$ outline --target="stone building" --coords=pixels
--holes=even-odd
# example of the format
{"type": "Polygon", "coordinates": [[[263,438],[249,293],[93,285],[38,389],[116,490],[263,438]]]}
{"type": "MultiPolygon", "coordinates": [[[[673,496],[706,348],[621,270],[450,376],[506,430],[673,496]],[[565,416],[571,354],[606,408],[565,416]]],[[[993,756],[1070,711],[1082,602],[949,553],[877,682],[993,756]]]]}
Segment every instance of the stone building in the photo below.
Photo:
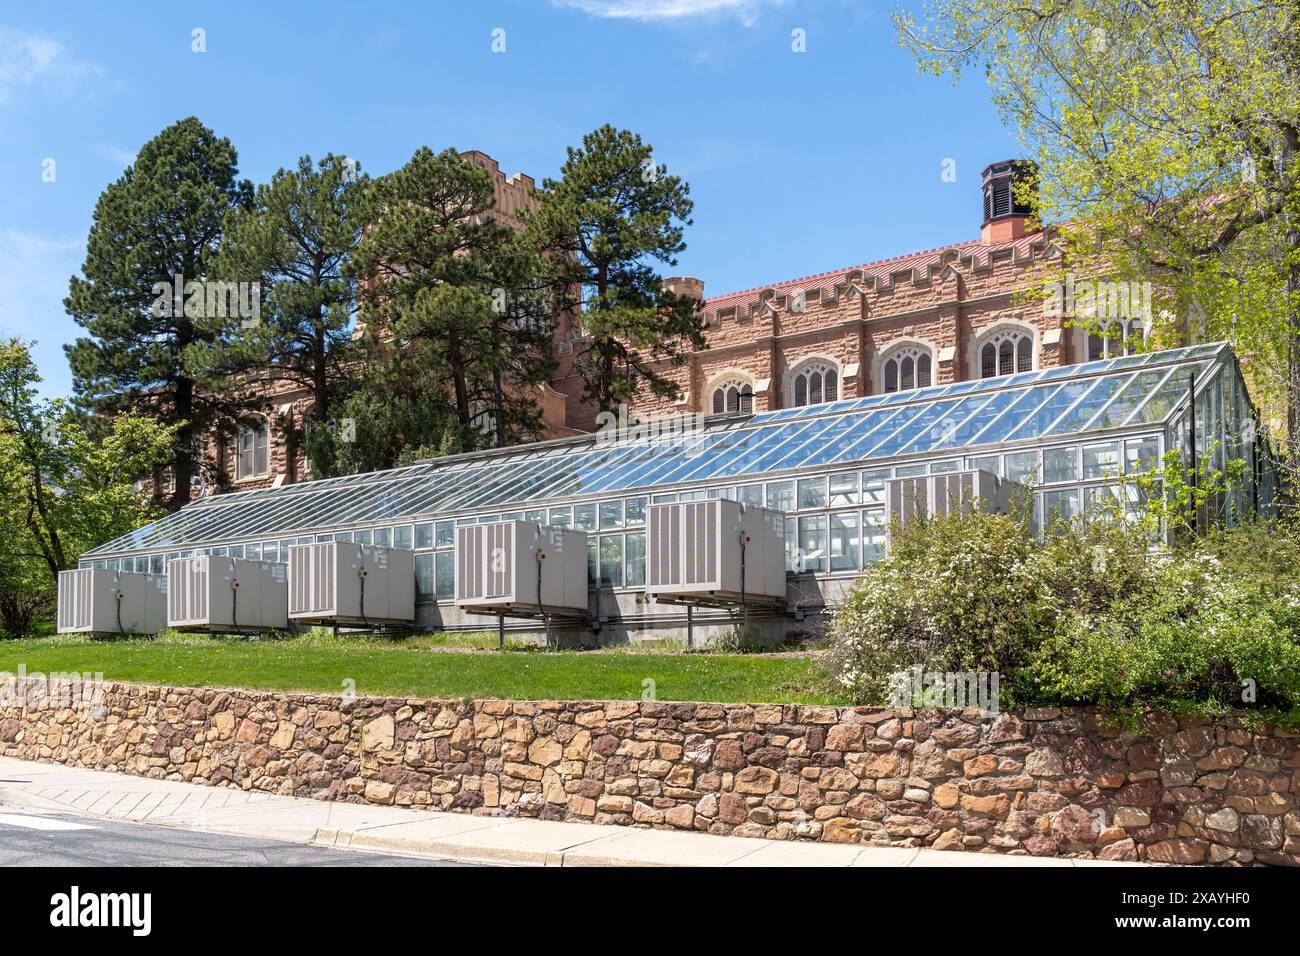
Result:
{"type": "MultiPolygon", "coordinates": [[[[683,396],[675,402],[642,390],[629,410],[645,418],[674,413],[760,412],[1076,363],[1125,351],[1144,333],[1141,321],[1117,322],[1106,339],[1069,326],[1068,318],[1016,295],[1057,275],[1062,254],[1049,230],[1036,228],[1031,209],[1013,196],[1013,184],[1034,174],[1031,164],[1007,160],[989,165],[982,174],[982,220],[978,238],[856,266],[708,298],[701,278],[678,276],[665,281],[675,292],[700,298],[707,328],[705,349],[691,355],[688,365],[659,369],[680,384],[683,396]]],[[[301,452],[292,453],[287,437],[310,413],[310,396],[300,389],[269,390],[256,422],[209,441],[208,466],[218,490],[241,490],[292,483],[311,477],[301,452]]],[[[582,382],[573,367],[573,352],[582,330],[570,316],[562,316],[553,335],[557,374],[538,394],[549,439],[595,430],[597,410],[584,401],[582,382]]],[[[535,180],[521,172],[507,178],[489,155],[475,149],[461,154],[489,171],[496,185],[498,215],[507,222],[535,203],[535,180]]]]}
{"type": "Polygon", "coordinates": [[[692,355],[688,366],[660,370],[678,382],[684,395],[676,402],[644,393],[632,409],[644,417],[679,412],[767,411],[1076,363],[1124,351],[1143,335],[1141,321],[1115,323],[1105,338],[1068,325],[1068,319],[1016,294],[1056,276],[1062,254],[1050,231],[1035,227],[1030,209],[1012,195],[1012,182],[1034,174],[1030,164],[1007,160],[987,166],[982,175],[983,213],[979,238],[706,299],[703,279],[679,276],[667,280],[674,291],[702,299],[707,328],[707,348],[692,355]]]}

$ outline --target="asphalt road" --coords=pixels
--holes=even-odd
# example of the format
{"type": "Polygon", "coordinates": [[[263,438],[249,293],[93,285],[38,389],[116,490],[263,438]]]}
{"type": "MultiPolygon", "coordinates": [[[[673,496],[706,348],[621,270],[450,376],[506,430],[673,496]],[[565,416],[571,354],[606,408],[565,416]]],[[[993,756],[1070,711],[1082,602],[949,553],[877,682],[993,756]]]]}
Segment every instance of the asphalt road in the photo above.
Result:
{"type": "Polygon", "coordinates": [[[0,805],[0,869],[27,866],[169,866],[362,867],[451,866],[464,865],[450,862],[307,846],[284,842],[108,820],[71,814],[27,811],[0,805]]]}

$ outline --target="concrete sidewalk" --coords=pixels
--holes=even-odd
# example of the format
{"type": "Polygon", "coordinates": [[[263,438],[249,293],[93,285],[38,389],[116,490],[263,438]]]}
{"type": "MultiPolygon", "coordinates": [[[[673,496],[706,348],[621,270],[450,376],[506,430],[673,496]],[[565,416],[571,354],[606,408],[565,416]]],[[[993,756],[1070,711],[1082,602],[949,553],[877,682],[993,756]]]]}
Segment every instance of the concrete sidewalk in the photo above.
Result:
{"type": "Polygon", "coordinates": [[[777,841],[661,830],[472,815],[293,798],[0,757],[0,805],[49,812],[70,812],[140,823],[325,846],[503,865],[590,866],[594,865],[705,866],[951,867],[972,866],[1129,866],[1137,864],[912,849],[777,841]]]}

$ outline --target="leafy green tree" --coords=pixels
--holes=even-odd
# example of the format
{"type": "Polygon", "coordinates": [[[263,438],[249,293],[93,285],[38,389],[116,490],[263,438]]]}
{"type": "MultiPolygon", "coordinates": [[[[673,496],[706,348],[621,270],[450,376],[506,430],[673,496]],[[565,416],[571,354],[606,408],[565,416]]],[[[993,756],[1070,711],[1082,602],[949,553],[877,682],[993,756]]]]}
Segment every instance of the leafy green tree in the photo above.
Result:
{"type": "Polygon", "coordinates": [[[548,380],[553,366],[545,351],[551,337],[546,315],[534,308],[539,259],[495,213],[495,192],[489,173],[451,150],[436,154],[420,148],[403,168],[375,182],[376,219],[363,237],[354,259],[360,293],[364,370],[359,374],[357,394],[349,401],[340,435],[351,429],[356,444],[370,446],[341,453],[352,458],[390,464],[402,456],[402,449],[435,447],[458,451],[535,436],[541,427],[535,389],[548,380]]]}
{"type": "MultiPolygon", "coordinates": [[[[205,389],[239,393],[255,404],[269,386],[280,390],[287,382],[310,395],[311,408],[304,432],[330,427],[355,362],[352,322],[356,300],[356,286],[350,263],[372,214],[368,199],[370,182],[353,160],[331,154],[314,164],[310,156],[302,156],[294,170],[279,169],[268,184],[258,185],[251,208],[235,208],[228,216],[216,271],[225,277],[260,281],[260,320],[247,324],[240,316],[208,317],[205,338],[191,346],[186,363],[205,389]]],[[[337,464],[331,455],[318,453],[333,446],[316,440],[307,444],[312,475],[323,478],[337,473],[337,464]]]]}
{"type": "Polygon", "coordinates": [[[27,346],[15,338],[0,343],[0,529],[6,544],[0,551],[0,612],[9,630],[48,599],[59,572],[74,567],[81,551],[132,530],[158,513],[148,494],[136,488],[135,480],[170,458],[179,426],[162,426],[148,418],[132,414],[117,416],[103,430],[102,441],[92,437],[62,400],[39,401],[35,387],[41,380],[27,346]]]}
{"type": "Polygon", "coordinates": [[[895,15],[903,40],[929,72],[959,76],[969,67],[980,69],[991,84],[994,102],[1042,168],[1044,217],[1065,222],[1064,239],[1076,255],[1109,260],[1115,277],[1151,282],[1184,327],[1175,331],[1237,340],[1257,394],[1278,418],[1286,418],[1293,459],[1300,430],[1300,7],[1291,0],[1030,0],[1009,6],[1000,0],[931,0],[924,20],[904,11],[895,15]]]}
{"type": "Polygon", "coordinates": [[[177,509],[191,499],[191,481],[202,465],[202,438],[214,420],[233,409],[223,394],[200,388],[184,359],[192,349],[213,344],[222,332],[204,319],[206,297],[187,294],[186,285],[214,278],[225,218],[233,210],[249,206],[252,194],[251,184],[237,179],[236,150],[192,116],[169,126],[142,147],[134,163],[99,196],[80,277],[72,276],[66,308],[88,334],[67,347],[78,402],[107,418],[131,409],[176,429],[177,442],[171,458],[175,481],[168,505],[177,509]],[[171,294],[179,280],[183,296],[171,294]]]}
{"type": "Polygon", "coordinates": [[[680,397],[680,386],[661,371],[663,365],[682,367],[688,360],[690,351],[704,348],[703,318],[694,299],[675,295],[665,288],[654,264],[676,265],[678,254],[686,247],[682,236],[693,209],[688,184],[653,161],[653,149],[632,132],[605,125],[584,136],[581,148],[570,148],[559,180],[546,180],[539,208],[529,219],[529,232],[551,268],[557,307],[575,312],[580,303],[583,338],[574,344],[574,367],[583,380],[585,396],[604,411],[628,402],[643,385],[659,396],[680,397]]]}

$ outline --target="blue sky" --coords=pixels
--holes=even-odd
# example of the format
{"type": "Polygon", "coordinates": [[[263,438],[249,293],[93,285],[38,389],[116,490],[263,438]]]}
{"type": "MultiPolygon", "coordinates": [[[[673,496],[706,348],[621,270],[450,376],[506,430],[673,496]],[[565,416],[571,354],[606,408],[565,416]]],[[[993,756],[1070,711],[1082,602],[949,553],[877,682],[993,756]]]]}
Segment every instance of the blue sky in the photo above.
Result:
{"type": "Polygon", "coordinates": [[[321,0],[310,4],[153,2],[64,4],[53,0],[0,10],[0,333],[35,341],[47,395],[68,393],[71,381],[61,346],[80,331],[62,307],[70,275],[79,270],[95,201],[149,137],[181,117],[195,115],[238,148],[242,175],[258,182],[305,154],[349,154],[373,175],[392,171],[420,146],[482,149],[497,158],[507,175],[522,170],[539,180],[557,172],[567,147],[604,121],[634,130],[654,145],[657,159],[689,181],[697,207],[676,272],[700,276],[713,296],[978,236],[980,171],[988,162],[1019,154],[977,77],[960,84],[922,75],[897,43],[888,0],[497,0],[392,3],[321,0]],[[194,29],[205,30],[207,52],[192,52],[194,29]],[[941,178],[943,160],[956,160],[956,182],[941,178]],[[504,30],[505,52],[493,52],[494,30],[504,30]],[[793,52],[795,30],[802,30],[807,52],[793,52]],[[55,181],[42,181],[52,158],[55,181]]]}

